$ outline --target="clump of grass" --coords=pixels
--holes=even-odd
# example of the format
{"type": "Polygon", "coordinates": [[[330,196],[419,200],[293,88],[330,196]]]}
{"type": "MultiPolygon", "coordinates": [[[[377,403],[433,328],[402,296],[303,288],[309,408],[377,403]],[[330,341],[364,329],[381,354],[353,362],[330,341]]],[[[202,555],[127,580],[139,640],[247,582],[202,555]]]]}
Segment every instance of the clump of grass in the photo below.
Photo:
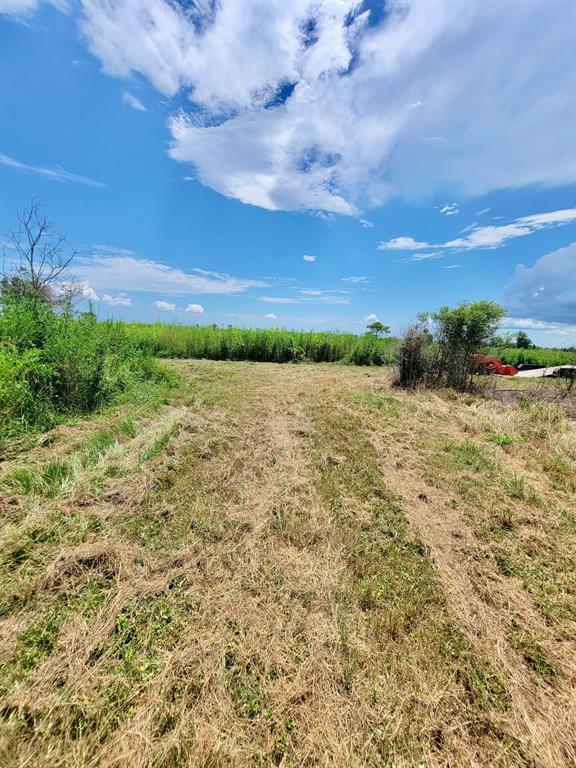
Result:
{"type": "Polygon", "coordinates": [[[68,462],[57,460],[53,460],[41,466],[20,467],[7,474],[2,480],[0,487],[24,495],[37,495],[48,499],[53,498],[61,494],[67,485],[71,483],[74,475],[74,467],[68,462]]]}
{"type": "Polygon", "coordinates": [[[496,444],[502,447],[510,445],[519,442],[518,438],[517,438],[504,432],[502,433],[490,434],[486,436],[487,440],[496,444]]]}
{"type": "Polygon", "coordinates": [[[444,446],[444,451],[449,454],[457,465],[471,470],[477,473],[493,470],[494,466],[493,461],[487,457],[480,446],[470,440],[466,440],[465,442],[460,444],[454,443],[449,443],[444,446]]]}

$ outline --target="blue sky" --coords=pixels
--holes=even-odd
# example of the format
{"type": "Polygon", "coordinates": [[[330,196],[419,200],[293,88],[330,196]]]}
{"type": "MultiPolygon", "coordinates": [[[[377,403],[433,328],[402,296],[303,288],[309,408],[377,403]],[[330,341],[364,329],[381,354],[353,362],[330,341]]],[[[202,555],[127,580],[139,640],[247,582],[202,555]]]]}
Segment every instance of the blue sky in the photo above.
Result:
{"type": "MultiPolygon", "coordinates": [[[[367,319],[376,316],[397,332],[419,312],[462,300],[495,299],[507,306],[506,328],[523,328],[540,344],[563,346],[576,343],[576,123],[575,4],[568,2],[489,3],[399,0],[392,2],[276,2],[121,0],[0,0],[0,240],[6,242],[17,213],[35,197],[43,201],[50,219],[82,253],[72,270],[102,317],[263,326],[363,330],[367,319]]],[[[12,249],[4,246],[4,261],[9,264],[12,249]]]]}

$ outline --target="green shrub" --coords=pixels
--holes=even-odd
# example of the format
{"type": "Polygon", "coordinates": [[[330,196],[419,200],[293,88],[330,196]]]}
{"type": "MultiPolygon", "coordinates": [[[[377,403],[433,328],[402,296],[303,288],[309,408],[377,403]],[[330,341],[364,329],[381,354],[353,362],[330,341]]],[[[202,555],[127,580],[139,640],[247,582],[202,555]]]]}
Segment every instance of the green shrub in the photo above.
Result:
{"type": "Polygon", "coordinates": [[[32,429],[47,429],[66,416],[87,413],[107,402],[137,382],[167,376],[149,353],[137,347],[120,324],[111,322],[99,322],[92,312],[76,314],[70,311],[56,312],[49,305],[28,296],[5,296],[0,319],[0,443],[9,435],[32,429]]]}

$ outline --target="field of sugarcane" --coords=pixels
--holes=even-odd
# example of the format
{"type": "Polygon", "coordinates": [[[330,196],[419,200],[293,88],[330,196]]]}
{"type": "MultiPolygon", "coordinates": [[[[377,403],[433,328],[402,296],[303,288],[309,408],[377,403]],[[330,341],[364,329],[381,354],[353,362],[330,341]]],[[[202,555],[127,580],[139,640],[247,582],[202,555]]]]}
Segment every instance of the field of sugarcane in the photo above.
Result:
{"type": "Polygon", "coordinates": [[[137,347],[158,357],[269,362],[339,362],[363,365],[381,365],[394,363],[396,340],[392,338],[380,338],[374,334],[356,335],[351,333],[303,331],[280,329],[250,329],[246,328],[169,324],[157,322],[153,324],[133,323],[123,325],[126,333],[137,347]]]}

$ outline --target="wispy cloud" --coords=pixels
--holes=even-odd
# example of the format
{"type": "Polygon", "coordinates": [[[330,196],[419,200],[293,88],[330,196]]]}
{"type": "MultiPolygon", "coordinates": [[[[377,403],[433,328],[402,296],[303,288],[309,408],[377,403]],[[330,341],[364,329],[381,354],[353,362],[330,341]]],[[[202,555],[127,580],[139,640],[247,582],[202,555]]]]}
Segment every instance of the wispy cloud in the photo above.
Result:
{"type": "Polygon", "coordinates": [[[508,241],[516,238],[526,236],[543,229],[551,227],[562,226],[576,221],[576,208],[572,208],[520,217],[507,224],[483,226],[475,226],[463,237],[441,243],[418,242],[409,236],[403,236],[380,242],[377,246],[378,250],[389,251],[412,251],[442,249],[458,251],[499,248],[508,241]]]}
{"type": "Polygon", "coordinates": [[[330,293],[324,290],[308,289],[301,289],[299,297],[281,297],[265,295],[256,297],[259,301],[272,304],[282,304],[289,305],[311,303],[329,304],[338,305],[346,305],[352,303],[347,296],[339,295],[335,292],[330,293]]]}
{"type": "Polygon", "coordinates": [[[363,276],[351,276],[347,277],[340,278],[343,282],[347,282],[353,284],[367,284],[371,282],[370,278],[363,276]]]}
{"type": "Polygon", "coordinates": [[[284,304],[291,305],[300,304],[304,303],[304,300],[291,297],[285,297],[263,296],[258,296],[257,299],[265,303],[278,304],[284,304]]]}
{"type": "Polygon", "coordinates": [[[96,188],[103,188],[107,185],[99,181],[74,173],[65,170],[59,167],[54,168],[25,164],[5,154],[0,153],[0,164],[17,171],[30,173],[41,176],[50,180],[64,182],[73,182],[96,188]]]}
{"type": "Polygon", "coordinates": [[[450,204],[444,204],[439,210],[440,213],[449,216],[455,215],[459,213],[459,203],[452,203],[450,204]]]}
{"type": "Polygon", "coordinates": [[[277,315],[273,313],[268,313],[264,316],[266,319],[275,320],[277,319],[277,315]]]}
{"type": "Polygon", "coordinates": [[[262,287],[266,285],[263,281],[246,279],[199,269],[194,273],[153,260],[142,258],[125,249],[118,249],[108,246],[93,246],[92,256],[79,259],[76,265],[76,270],[80,278],[87,281],[97,290],[108,290],[139,291],[157,293],[168,293],[173,295],[202,294],[231,294],[240,293],[254,287],[262,287]]]}
{"type": "Polygon", "coordinates": [[[438,259],[443,258],[444,254],[435,252],[431,252],[423,253],[418,252],[409,256],[404,259],[405,262],[417,262],[438,259]]]}
{"type": "Polygon", "coordinates": [[[479,216],[480,216],[484,215],[490,211],[492,209],[489,207],[487,207],[480,210],[474,215],[479,216]]]}
{"type": "Polygon", "coordinates": [[[364,218],[360,218],[359,221],[362,227],[365,228],[373,228],[374,226],[373,222],[369,220],[364,218]]]}
{"type": "MultiPolygon", "coordinates": [[[[1,0],[0,5],[0,16],[4,15],[13,17],[18,20],[22,20],[31,15],[37,10],[40,4],[40,0],[1,0]]],[[[47,0],[48,3],[63,13],[67,13],[71,10],[68,0],[47,0]]]]}
{"type": "Polygon", "coordinates": [[[145,106],[138,98],[128,91],[124,91],[122,95],[122,101],[129,106],[135,110],[144,112],[147,111],[145,106]]]}

